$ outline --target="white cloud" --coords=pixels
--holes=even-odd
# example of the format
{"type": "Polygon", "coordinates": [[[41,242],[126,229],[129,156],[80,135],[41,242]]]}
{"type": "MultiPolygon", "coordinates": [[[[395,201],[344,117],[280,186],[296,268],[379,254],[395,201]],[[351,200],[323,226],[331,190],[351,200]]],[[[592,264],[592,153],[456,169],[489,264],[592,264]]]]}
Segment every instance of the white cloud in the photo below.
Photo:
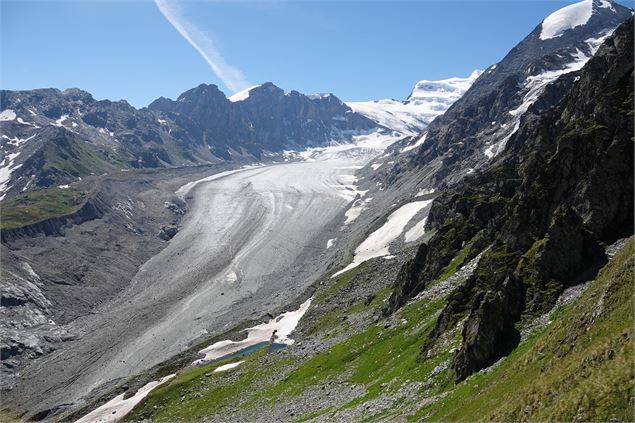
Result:
{"type": "Polygon", "coordinates": [[[196,49],[226,86],[235,92],[245,89],[251,85],[244,76],[241,71],[226,63],[211,38],[207,35],[194,24],[190,22],[182,16],[178,8],[168,0],[154,0],[159,10],[175,29],[196,49]]]}

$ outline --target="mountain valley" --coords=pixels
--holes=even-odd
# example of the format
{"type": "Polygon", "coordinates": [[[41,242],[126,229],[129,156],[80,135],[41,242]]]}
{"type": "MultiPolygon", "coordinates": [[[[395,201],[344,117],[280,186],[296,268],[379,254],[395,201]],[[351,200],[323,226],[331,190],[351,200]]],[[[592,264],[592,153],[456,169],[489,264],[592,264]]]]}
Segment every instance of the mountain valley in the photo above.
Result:
{"type": "Polygon", "coordinates": [[[161,97],[140,110],[122,101],[97,100],[78,88],[0,92],[1,324],[2,420],[59,421],[198,421],[231,422],[276,421],[630,421],[633,416],[633,308],[633,11],[610,0],[584,0],[549,15],[499,62],[463,78],[418,82],[407,100],[344,102],[331,93],[306,95],[264,82],[228,97],[214,85],[201,84],[172,100],[161,97]]]}

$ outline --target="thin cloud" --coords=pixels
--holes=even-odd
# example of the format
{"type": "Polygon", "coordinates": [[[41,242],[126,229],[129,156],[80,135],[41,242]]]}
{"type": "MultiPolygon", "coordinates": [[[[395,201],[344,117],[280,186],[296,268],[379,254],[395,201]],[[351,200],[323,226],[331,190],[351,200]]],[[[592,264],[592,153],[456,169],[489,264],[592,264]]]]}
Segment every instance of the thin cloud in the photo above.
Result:
{"type": "Polygon", "coordinates": [[[209,36],[208,36],[194,24],[185,19],[177,8],[167,0],[154,0],[159,10],[168,21],[183,37],[188,43],[194,47],[228,88],[236,92],[244,89],[250,86],[248,82],[241,71],[227,64],[209,36]]]}

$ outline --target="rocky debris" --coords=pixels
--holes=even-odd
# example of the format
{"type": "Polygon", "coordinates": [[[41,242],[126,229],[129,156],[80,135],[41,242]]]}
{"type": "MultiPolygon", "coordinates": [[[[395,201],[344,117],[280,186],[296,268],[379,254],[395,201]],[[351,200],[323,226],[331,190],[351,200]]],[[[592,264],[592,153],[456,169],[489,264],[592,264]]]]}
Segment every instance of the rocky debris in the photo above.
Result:
{"type": "MultiPolygon", "coordinates": [[[[179,216],[163,206],[166,201],[173,201],[174,192],[178,187],[194,178],[207,176],[214,172],[213,168],[189,168],[141,174],[129,173],[83,180],[79,189],[95,193],[89,195],[87,201],[91,206],[81,208],[74,216],[55,219],[56,223],[46,223],[53,226],[60,224],[61,229],[51,235],[27,228],[3,241],[0,247],[2,265],[0,279],[0,347],[2,354],[0,373],[7,387],[13,386],[22,369],[34,359],[44,359],[47,354],[67,348],[68,343],[81,335],[81,331],[70,330],[70,323],[79,317],[94,313],[130,281],[141,265],[166,245],[156,235],[161,229],[168,222],[178,222],[179,216]]],[[[218,171],[227,170],[221,166],[218,171]]]]}
{"type": "Polygon", "coordinates": [[[416,301],[420,299],[434,300],[444,298],[458,285],[464,282],[469,277],[472,275],[478,264],[483,253],[481,253],[463,266],[454,274],[444,280],[431,285],[427,287],[412,300],[416,301]]]}
{"type": "MultiPolygon", "coordinates": [[[[74,339],[74,337],[65,327],[59,326],[51,319],[51,303],[42,292],[43,282],[40,277],[27,262],[15,261],[3,255],[3,261],[2,278],[0,278],[0,290],[2,294],[0,305],[0,352],[2,363],[0,373],[5,375],[12,372],[21,365],[23,360],[32,359],[55,350],[56,344],[74,339]]],[[[2,246],[3,251],[7,247],[2,246]]]]}
{"type": "Polygon", "coordinates": [[[175,197],[170,200],[172,201],[167,201],[164,203],[166,208],[176,215],[179,216],[183,216],[186,212],[186,203],[181,199],[177,197],[175,197]]]}
{"type": "Polygon", "coordinates": [[[160,231],[158,235],[163,240],[167,241],[171,239],[176,235],[178,231],[178,227],[175,225],[164,225],[166,226],[162,226],[160,231]]]}

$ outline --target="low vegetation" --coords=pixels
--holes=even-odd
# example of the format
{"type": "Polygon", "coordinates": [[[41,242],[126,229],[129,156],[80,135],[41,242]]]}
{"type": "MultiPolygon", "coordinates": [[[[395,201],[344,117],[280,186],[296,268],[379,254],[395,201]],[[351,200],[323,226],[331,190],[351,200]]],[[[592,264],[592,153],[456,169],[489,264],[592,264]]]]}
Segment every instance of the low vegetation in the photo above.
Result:
{"type": "MultiPolygon", "coordinates": [[[[201,368],[184,370],[170,383],[157,389],[127,417],[130,421],[148,418],[158,421],[188,421],[216,415],[227,416],[234,412],[245,418],[262,416],[275,407],[299,403],[316,392],[326,395],[332,384],[352,390],[348,397],[336,397],[289,417],[298,421],[307,421],[319,418],[331,419],[351,415],[358,420],[381,421],[403,416],[412,421],[426,420],[445,421],[513,421],[542,420],[628,421],[632,418],[633,366],[633,239],[588,285],[579,299],[552,312],[549,323],[536,329],[508,356],[495,365],[457,383],[451,365],[454,349],[460,342],[460,326],[428,356],[421,356],[421,347],[443,307],[445,298],[413,300],[387,319],[370,321],[386,302],[392,290],[385,288],[370,297],[315,317],[304,330],[304,342],[336,340],[331,346],[309,356],[289,352],[269,354],[263,349],[245,358],[239,368],[226,372],[213,373],[215,368],[237,358],[215,362],[201,368]],[[357,331],[347,322],[358,317],[369,320],[363,329],[357,331]],[[385,398],[391,399],[379,410],[374,410],[370,405],[385,398]]],[[[315,296],[325,302],[336,295],[357,277],[363,276],[357,270],[346,273],[318,291],[315,296]]],[[[453,262],[461,260],[466,251],[461,251],[453,262]]]]}
{"type": "Polygon", "coordinates": [[[81,205],[84,199],[84,195],[71,189],[55,188],[46,189],[30,192],[10,198],[0,203],[0,229],[7,229],[17,228],[40,222],[44,220],[69,214],[77,210],[81,205]]]}

